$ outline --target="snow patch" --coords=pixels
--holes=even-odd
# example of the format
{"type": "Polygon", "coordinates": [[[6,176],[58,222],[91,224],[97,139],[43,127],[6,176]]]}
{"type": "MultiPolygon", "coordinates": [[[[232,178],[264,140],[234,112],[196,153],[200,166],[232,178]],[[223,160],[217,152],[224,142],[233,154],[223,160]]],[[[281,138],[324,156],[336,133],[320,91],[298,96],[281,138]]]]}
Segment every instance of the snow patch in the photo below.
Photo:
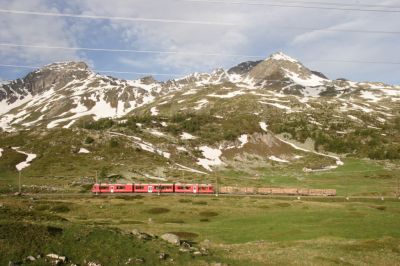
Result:
{"type": "Polygon", "coordinates": [[[209,166],[215,166],[223,164],[223,163],[219,157],[222,155],[222,151],[220,149],[216,149],[206,146],[202,146],[198,148],[201,150],[203,155],[205,158],[206,159],[200,158],[198,158],[197,164],[200,165],[206,169],[210,171],[212,171],[211,167],[209,166]]]}
{"type": "Polygon", "coordinates": [[[269,156],[268,159],[270,159],[270,160],[282,163],[289,163],[289,161],[279,158],[275,156],[269,156]]]}
{"type": "Polygon", "coordinates": [[[377,102],[381,99],[375,95],[372,91],[361,91],[361,93],[360,97],[370,101],[371,102],[377,102]]]}
{"type": "Polygon", "coordinates": [[[164,133],[154,129],[153,129],[149,131],[149,133],[155,136],[162,137],[166,135],[164,133]]]}
{"type": "Polygon", "coordinates": [[[260,103],[276,107],[277,108],[289,111],[293,110],[289,107],[278,103],[272,103],[260,101],[258,102],[260,103]]]}
{"type": "Polygon", "coordinates": [[[238,139],[241,143],[239,147],[240,148],[244,147],[244,145],[248,143],[248,135],[246,134],[242,134],[238,139]]]}
{"type": "Polygon", "coordinates": [[[81,149],[77,152],[80,153],[86,153],[84,154],[90,153],[90,151],[84,148],[79,148],[81,149]]]}
{"type": "Polygon", "coordinates": [[[209,174],[204,172],[191,168],[190,168],[186,166],[176,163],[175,164],[181,168],[181,170],[187,171],[190,172],[202,174],[208,175],[209,174]]]}
{"type": "Polygon", "coordinates": [[[264,122],[259,122],[259,124],[261,128],[263,131],[267,131],[267,129],[268,125],[264,122]]]}
{"type": "MultiPolygon", "coordinates": [[[[291,71],[287,69],[284,69],[286,76],[290,78],[295,83],[305,87],[310,87],[323,86],[328,80],[322,78],[314,74],[312,74],[307,78],[303,78],[298,75],[298,74],[291,71]]],[[[318,97],[320,92],[324,89],[324,87],[320,87],[314,91],[308,91],[309,96],[314,97],[318,97]]]]}
{"type": "Polygon", "coordinates": [[[185,132],[183,132],[180,136],[182,140],[188,140],[197,139],[197,137],[185,132]]]}
{"type": "Polygon", "coordinates": [[[232,91],[234,92],[230,92],[227,94],[222,95],[218,94],[212,94],[206,95],[210,97],[221,98],[232,98],[236,96],[245,94],[245,92],[241,91],[232,91]]]}
{"type": "Polygon", "coordinates": [[[109,134],[119,136],[123,136],[131,139],[137,145],[142,149],[146,151],[160,155],[168,159],[170,158],[171,154],[168,152],[163,151],[157,148],[152,144],[148,142],[143,141],[141,138],[134,136],[132,136],[117,132],[114,132],[110,131],[109,134]]]}
{"type": "Polygon", "coordinates": [[[27,158],[22,162],[16,165],[16,169],[19,171],[20,171],[25,168],[29,166],[30,166],[30,162],[36,158],[37,156],[36,154],[32,154],[25,152],[19,150],[19,147],[12,147],[12,149],[19,153],[26,155],[27,155],[27,158]]]}
{"type": "Polygon", "coordinates": [[[330,167],[333,167],[328,169],[331,169],[337,168],[337,166],[344,165],[344,164],[340,159],[339,157],[331,155],[325,154],[319,152],[313,151],[303,148],[300,147],[288,141],[282,139],[276,136],[275,137],[282,142],[287,144],[294,148],[294,149],[309,153],[313,153],[318,155],[328,157],[336,160],[336,165],[330,167]]]}
{"type": "Polygon", "coordinates": [[[205,99],[201,99],[203,100],[200,100],[196,102],[197,104],[198,105],[194,107],[195,110],[199,110],[206,106],[207,105],[209,101],[205,99]]]}
{"type": "Polygon", "coordinates": [[[152,107],[150,110],[152,116],[157,116],[159,113],[159,109],[158,111],[157,107],[152,107]]]}

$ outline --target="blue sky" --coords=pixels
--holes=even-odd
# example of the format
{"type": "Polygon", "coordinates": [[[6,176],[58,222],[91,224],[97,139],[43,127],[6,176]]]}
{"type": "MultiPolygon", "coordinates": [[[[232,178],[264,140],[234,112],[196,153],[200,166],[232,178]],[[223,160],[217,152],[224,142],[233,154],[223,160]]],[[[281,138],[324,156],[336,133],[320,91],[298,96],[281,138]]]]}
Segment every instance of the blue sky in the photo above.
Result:
{"type": "MultiPolygon", "coordinates": [[[[194,72],[208,72],[219,67],[228,68],[238,63],[249,60],[264,59],[274,52],[281,51],[298,59],[311,69],[320,71],[332,78],[346,78],[357,81],[381,81],[391,84],[400,84],[400,64],[391,64],[387,62],[400,63],[400,3],[396,1],[352,1],[336,0],[322,1],[312,0],[308,1],[292,0],[275,1],[271,0],[223,0],[219,1],[199,0],[88,0],[84,1],[76,0],[63,1],[59,0],[0,0],[0,10],[12,10],[12,13],[0,12],[0,57],[0,65],[39,66],[58,61],[85,60],[93,69],[120,72],[130,72],[164,74],[154,78],[162,80],[194,72]],[[67,47],[80,47],[156,51],[173,51],[177,54],[92,51],[19,47],[11,47],[6,44],[67,47]],[[133,18],[138,20],[120,19],[95,19],[25,14],[16,14],[17,11],[31,11],[45,13],[58,13],[108,17],[133,18]],[[353,10],[315,9],[310,7],[357,9],[383,9],[374,5],[385,5],[391,8],[383,8],[394,12],[369,12],[353,10]],[[373,33],[364,31],[381,31],[398,33],[373,33]],[[371,62],[367,63],[344,62],[342,61],[371,62]],[[281,6],[270,6],[271,2],[281,6]],[[296,7],[282,7],[287,4],[296,7]],[[246,55],[251,57],[230,55],[246,55]]],[[[30,69],[11,67],[0,67],[0,80],[8,80],[23,77],[30,69]]],[[[144,75],[129,73],[107,73],[110,75],[127,79],[134,79],[144,75]]]]}

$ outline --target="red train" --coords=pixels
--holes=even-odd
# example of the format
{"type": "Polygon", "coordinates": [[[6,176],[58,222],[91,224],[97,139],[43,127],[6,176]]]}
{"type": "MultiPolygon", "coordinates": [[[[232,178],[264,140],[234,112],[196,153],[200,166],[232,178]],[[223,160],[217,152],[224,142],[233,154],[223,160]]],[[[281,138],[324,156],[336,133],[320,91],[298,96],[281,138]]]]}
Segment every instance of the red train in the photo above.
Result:
{"type": "Polygon", "coordinates": [[[215,192],[213,186],[208,184],[182,184],[178,183],[160,184],[137,184],[133,183],[123,184],[97,184],[97,183],[93,185],[92,190],[93,193],[182,193],[205,194],[211,194],[215,192]]]}

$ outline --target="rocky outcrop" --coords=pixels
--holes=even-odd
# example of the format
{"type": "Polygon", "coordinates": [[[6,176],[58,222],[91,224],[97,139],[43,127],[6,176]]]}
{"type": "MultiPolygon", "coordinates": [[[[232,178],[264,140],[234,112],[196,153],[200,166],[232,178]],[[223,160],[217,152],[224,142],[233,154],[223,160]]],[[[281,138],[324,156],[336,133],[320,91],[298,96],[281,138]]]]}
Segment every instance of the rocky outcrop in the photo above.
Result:
{"type": "Polygon", "coordinates": [[[179,236],[176,235],[171,233],[167,233],[162,235],[161,234],[160,238],[169,243],[175,245],[179,246],[180,244],[180,240],[179,236]]]}

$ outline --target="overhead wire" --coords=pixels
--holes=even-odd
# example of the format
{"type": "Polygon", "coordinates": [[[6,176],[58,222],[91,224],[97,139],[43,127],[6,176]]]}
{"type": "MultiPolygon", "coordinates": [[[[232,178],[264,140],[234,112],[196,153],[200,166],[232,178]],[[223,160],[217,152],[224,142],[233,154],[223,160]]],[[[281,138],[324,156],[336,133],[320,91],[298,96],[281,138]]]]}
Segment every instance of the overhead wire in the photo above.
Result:
{"type": "Polygon", "coordinates": [[[146,22],[154,22],[169,23],[192,24],[208,25],[225,26],[237,26],[237,24],[233,23],[226,22],[212,21],[191,20],[175,19],[147,18],[137,18],[131,17],[111,16],[97,15],[79,14],[65,13],[53,12],[48,12],[28,11],[22,10],[4,9],[0,9],[0,13],[6,14],[29,15],[41,16],[56,17],[68,17],[84,19],[92,19],[109,20],[128,21],[139,22],[137,21],[146,22]]]}
{"type": "Polygon", "coordinates": [[[174,51],[152,50],[125,49],[120,49],[100,48],[78,47],[53,46],[43,45],[29,45],[25,44],[5,43],[0,43],[0,47],[13,47],[28,48],[49,49],[72,50],[94,51],[109,52],[117,52],[138,53],[161,54],[176,54],[189,55],[212,56],[217,56],[236,57],[255,58],[259,58],[262,56],[256,55],[235,54],[219,53],[206,53],[196,52],[174,51]]]}
{"type": "Polygon", "coordinates": [[[325,10],[331,10],[346,11],[369,12],[373,12],[394,13],[400,13],[400,10],[386,9],[365,9],[350,7],[345,7],[323,6],[312,6],[292,4],[286,4],[266,2],[250,2],[236,1],[232,1],[208,0],[180,0],[185,2],[204,3],[224,4],[235,5],[239,5],[262,6],[269,6],[274,7],[293,8],[310,9],[325,10]]]}
{"type": "MultiPolygon", "coordinates": [[[[36,45],[28,45],[8,43],[0,43],[0,47],[8,47],[27,48],[50,49],[73,50],[97,51],[104,52],[120,52],[139,53],[162,54],[178,54],[189,55],[212,56],[224,56],[231,57],[254,58],[259,59],[265,56],[259,55],[236,54],[214,53],[188,52],[180,51],[172,51],[150,50],[145,50],[123,49],[95,48],[81,47],[70,47],[58,46],[36,45]]],[[[395,65],[400,64],[400,62],[371,60],[371,61],[354,60],[338,59],[312,59],[305,61],[312,62],[330,62],[347,63],[370,64],[386,64],[395,65]]]]}
{"type": "MultiPolygon", "coordinates": [[[[223,1],[219,0],[213,1],[211,0],[209,1],[206,0],[202,2],[209,2],[213,3],[218,1],[219,2],[223,2],[229,4],[231,3],[236,4],[260,5],[262,5],[270,3],[288,3],[288,4],[292,3],[309,4],[320,5],[339,6],[343,6],[364,7],[369,7],[388,8],[400,8],[400,6],[388,5],[367,4],[355,3],[346,3],[332,2],[310,1],[285,0],[273,1],[266,1],[260,2],[252,1],[254,2],[248,1],[245,2],[241,1],[223,1]]],[[[194,1],[188,0],[175,0],[173,1],[188,2],[192,2],[194,1]]],[[[195,2],[201,2],[203,1],[199,0],[195,2]]]]}
{"type": "MultiPolygon", "coordinates": [[[[164,73],[141,72],[119,71],[111,70],[107,70],[93,69],[94,72],[105,73],[127,74],[145,75],[162,76],[183,76],[184,74],[164,73]]],[[[33,69],[39,69],[42,67],[38,66],[21,65],[9,64],[0,64],[0,67],[20,68],[33,69]]]]}

